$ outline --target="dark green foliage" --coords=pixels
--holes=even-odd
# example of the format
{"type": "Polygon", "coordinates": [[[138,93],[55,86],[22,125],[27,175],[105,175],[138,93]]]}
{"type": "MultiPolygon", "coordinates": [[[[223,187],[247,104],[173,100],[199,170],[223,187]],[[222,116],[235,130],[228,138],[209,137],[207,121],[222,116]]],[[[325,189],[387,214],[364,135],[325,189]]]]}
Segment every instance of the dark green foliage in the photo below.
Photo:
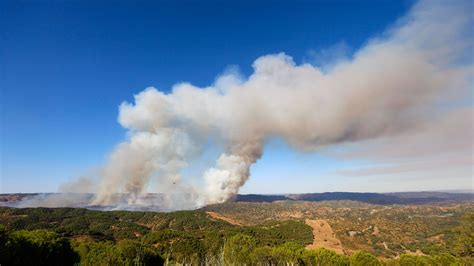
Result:
{"type": "Polygon", "coordinates": [[[162,258],[156,253],[154,249],[134,240],[121,240],[116,244],[114,248],[116,252],[119,263],[117,264],[130,265],[130,264],[137,265],[153,265],[162,264],[163,262],[162,258]]]}
{"type": "Polygon", "coordinates": [[[220,255],[224,242],[223,234],[216,232],[211,231],[205,233],[202,239],[202,243],[209,256],[216,257],[220,255]]]}
{"type": "Polygon", "coordinates": [[[350,265],[349,257],[323,248],[320,248],[312,250],[306,250],[303,246],[290,242],[285,243],[285,244],[274,247],[265,246],[254,249],[250,256],[253,264],[258,265],[317,265],[340,266],[350,265]]]}
{"type": "Polygon", "coordinates": [[[349,257],[337,253],[333,251],[322,248],[319,248],[314,250],[306,250],[304,256],[304,260],[307,265],[318,265],[339,266],[344,266],[350,264],[349,257]]]}
{"type": "Polygon", "coordinates": [[[443,254],[435,255],[433,258],[436,263],[440,265],[449,265],[454,266],[461,265],[461,260],[457,258],[450,254],[442,253],[443,254]]]}
{"type": "Polygon", "coordinates": [[[459,229],[459,235],[456,241],[455,246],[455,252],[461,257],[465,257],[474,258],[474,212],[471,212],[464,217],[462,226],[459,229]]]}
{"type": "Polygon", "coordinates": [[[43,230],[36,230],[30,231],[22,230],[9,233],[3,229],[0,229],[0,236],[1,240],[0,247],[0,264],[9,265],[72,265],[79,261],[79,257],[71,247],[69,241],[65,238],[51,231],[43,230]]]}
{"type": "Polygon", "coordinates": [[[6,229],[3,225],[0,224],[0,264],[3,263],[4,263],[8,260],[10,260],[10,253],[12,252],[10,246],[10,238],[6,229]]]}
{"type": "Polygon", "coordinates": [[[81,265],[91,266],[94,265],[111,265],[117,262],[115,257],[114,250],[114,244],[109,241],[104,241],[100,242],[93,242],[75,243],[74,249],[80,256],[81,265]]]}
{"type": "Polygon", "coordinates": [[[224,261],[229,264],[235,263],[241,265],[239,264],[244,264],[249,263],[250,259],[250,255],[256,247],[256,240],[252,237],[242,234],[238,234],[233,236],[227,240],[224,246],[224,261]]]}
{"type": "Polygon", "coordinates": [[[271,247],[267,246],[262,246],[264,247],[258,247],[254,249],[250,255],[250,258],[253,264],[260,265],[270,265],[275,264],[279,261],[274,257],[273,250],[271,247]]]}
{"type": "Polygon", "coordinates": [[[199,264],[204,256],[205,252],[204,248],[201,242],[197,238],[191,237],[179,238],[170,244],[170,249],[173,261],[181,262],[185,264],[189,263],[192,264],[199,264]]]}
{"type": "Polygon", "coordinates": [[[296,264],[301,264],[303,263],[303,259],[304,247],[298,244],[292,242],[288,242],[274,248],[273,251],[273,257],[277,260],[275,261],[286,263],[291,265],[296,264]]]}
{"type": "Polygon", "coordinates": [[[152,232],[142,238],[143,243],[154,246],[158,252],[166,257],[168,261],[183,263],[199,264],[200,262],[204,262],[211,257],[217,257],[220,250],[223,244],[222,238],[217,235],[209,233],[199,237],[189,233],[170,230],[164,230],[162,231],[152,232]]]}
{"type": "Polygon", "coordinates": [[[163,265],[164,262],[160,255],[151,247],[134,240],[121,240],[115,244],[111,242],[90,242],[78,243],[75,248],[75,249],[80,256],[81,265],[157,265],[163,265]]]}
{"type": "Polygon", "coordinates": [[[32,208],[18,209],[0,208],[0,213],[16,218],[4,222],[8,229],[22,230],[47,229],[55,231],[66,236],[83,235],[89,235],[101,240],[106,240],[130,238],[134,238],[136,233],[141,235],[146,233],[149,229],[134,222],[144,214],[140,213],[135,214],[135,220],[123,219],[120,215],[124,212],[107,212],[82,209],[68,208],[32,208]]]}
{"type": "Polygon", "coordinates": [[[428,256],[418,256],[406,254],[402,254],[399,259],[399,265],[402,266],[426,266],[435,265],[436,263],[435,259],[432,258],[428,256]]]}

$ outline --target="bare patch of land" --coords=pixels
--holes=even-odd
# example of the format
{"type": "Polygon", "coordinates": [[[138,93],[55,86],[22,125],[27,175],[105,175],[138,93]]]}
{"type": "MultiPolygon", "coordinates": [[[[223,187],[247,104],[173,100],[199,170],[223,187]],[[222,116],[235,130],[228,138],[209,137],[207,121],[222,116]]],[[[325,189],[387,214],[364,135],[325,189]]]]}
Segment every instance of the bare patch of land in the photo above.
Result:
{"type": "Polygon", "coordinates": [[[323,219],[313,220],[306,218],[305,223],[311,227],[313,231],[313,243],[305,247],[308,249],[313,249],[322,247],[327,249],[332,250],[340,254],[344,253],[341,242],[335,235],[331,227],[327,221],[323,219]]]}
{"type": "Polygon", "coordinates": [[[222,220],[231,224],[239,226],[242,226],[243,224],[236,220],[232,218],[228,217],[226,217],[218,213],[209,211],[207,212],[206,212],[211,218],[215,219],[222,220]]]}

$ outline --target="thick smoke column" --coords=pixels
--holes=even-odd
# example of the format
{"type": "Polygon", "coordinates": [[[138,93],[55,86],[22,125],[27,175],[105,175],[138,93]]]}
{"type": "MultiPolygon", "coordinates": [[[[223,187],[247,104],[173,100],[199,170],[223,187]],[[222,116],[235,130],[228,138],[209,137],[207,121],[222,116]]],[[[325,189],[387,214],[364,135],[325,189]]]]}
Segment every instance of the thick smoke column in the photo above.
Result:
{"type": "Polygon", "coordinates": [[[447,95],[451,101],[456,100],[461,91],[469,90],[469,83],[472,78],[472,59],[469,52],[472,47],[472,36],[468,30],[473,21],[465,2],[450,3],[422,2],[415,5],[407,16],[401,20],[381,38],[371,40],[350,59],[336,63],[328,62],[332,67],[328,70],[309,64],[298,65],[285,53],[262,56],[253,63],[254,73],[245,80],[235,73],[228,73],[219,77],[211,87],[199,88],[187,83],[181,83],[174,86],[171,93],[166,94],[151,86],[135,96],[135,103],[122,103],[120,107],[119,123],[129,131],[129,139],[118,145],[102,172],[103,179],[93,204],[105,205],[113,203],[116,193],[128,193],[130,204],[140,204],[149,183],[153,180],[164,187],[175,183],[184,192],[191,192],[197,195],[193,200],[198,205],[225,201],[234,195],[250,176],[250,168],[262,155],[265,141],[270,137],[280,137],[295,148],[309,151],[333,144],[370,139],[401,134],[415,128],[419,123],[432,122],[445,113],[451,112],[452,108],[438,108],[447,95]],[[203,189],[183,186],[180,174],[191,158],[198,156],[209,138],[224,144],[224,150],[217,160],[214,166],[205,171],[203,178],[205,185],[203,189]]]}

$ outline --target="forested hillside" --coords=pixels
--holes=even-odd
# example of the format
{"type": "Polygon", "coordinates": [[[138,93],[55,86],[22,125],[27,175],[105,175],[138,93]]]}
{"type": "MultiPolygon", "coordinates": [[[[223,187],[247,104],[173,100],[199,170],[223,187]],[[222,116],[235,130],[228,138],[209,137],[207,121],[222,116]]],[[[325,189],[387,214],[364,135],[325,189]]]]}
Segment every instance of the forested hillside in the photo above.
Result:
{"type": "MultiPolygon", "coordinates": [[[[276,206],[265,205],[266,208],[249,207],[240,203],[234,203],[234,219],[241,219],[242,224],[233,224],[220,219],[231,212],[228,204],[208,207],[219,212],[221,216],[210,216],[205,210],[183,211],[169,213],[114,211],[109,212],[69,208],[28,208],[24,209],[0,208],[0,265],[151,265],[174,264],[195,265],[369,265],[467,265],[472,262],[473,252],[473,234],[474,214],[465,208],[456,215],[457,223],[448,223],[444,234],[450,234],[450,239],[443,239],[444,244],[437,244],[437,249],[430,253],[401,252],[390,257],[353,248],[338,252],[311,245],[314,239],[312,228],[306,224],[303,217],[275,217],[271,219],[262,219],[258,222],[250,223],[237,214],[247,208],[248,215],[260,211],[265,215],[272,210],[277,215],[276,206]]],[[[354,217],[341,216],[340,219],[358,219],[354,217]]],[[[355,209],[354,216],[363,209],[355,209]]],[[[343,239],[342,245],[347,246],[343,239]]]]}

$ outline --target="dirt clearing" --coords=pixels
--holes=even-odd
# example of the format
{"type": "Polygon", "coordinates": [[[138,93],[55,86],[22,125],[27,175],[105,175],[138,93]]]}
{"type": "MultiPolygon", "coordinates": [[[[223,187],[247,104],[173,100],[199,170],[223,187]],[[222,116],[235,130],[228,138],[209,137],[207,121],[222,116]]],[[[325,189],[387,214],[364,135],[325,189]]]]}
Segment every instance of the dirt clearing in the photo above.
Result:
{"type": "Polygon", "coordinates": [[[335,234],[327,221],[323,219],[314,220],[306,219],[305,223],[313,228],[313,243],[305,247],[308,249],[313,249],[321,247],[334,251],[340,254],[344,253],[340,240],[335,237],[335,234]]]}
{"type": "Polygon", "coordinates": [[[215,212],[209,212],[211,211],[207,212],[206,212],[211,218],[215,219],[222,220],[231,224],[239,226],[242,226],[243,224],[236,220],[232,218],[228,217],[226,217],[220,214],[215,212]]]}

